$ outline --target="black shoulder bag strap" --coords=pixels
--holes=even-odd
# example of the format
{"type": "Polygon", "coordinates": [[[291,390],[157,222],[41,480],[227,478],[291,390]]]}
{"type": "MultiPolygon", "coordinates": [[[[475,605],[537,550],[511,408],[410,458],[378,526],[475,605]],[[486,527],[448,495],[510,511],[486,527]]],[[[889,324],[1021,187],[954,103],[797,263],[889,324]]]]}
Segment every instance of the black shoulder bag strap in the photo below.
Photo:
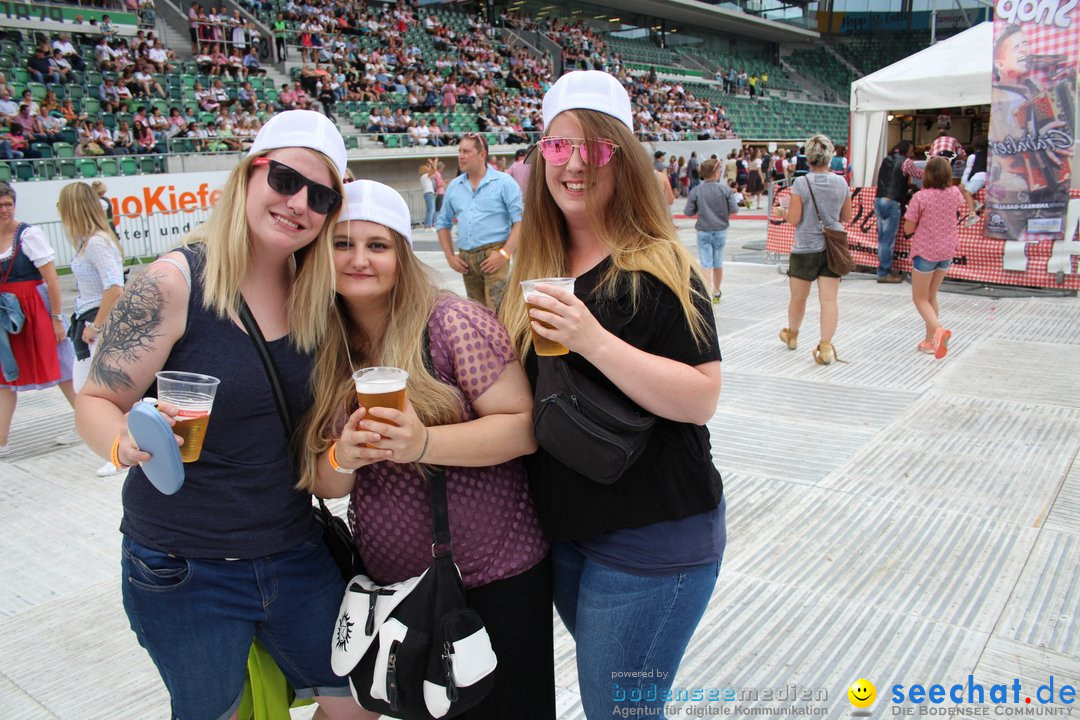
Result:
{"type": "MultiPolygon", "coordinates": [[[[237,313],[255,347],[271,385],[278,411],[286,431],[287,439],[291,446],[295,429],[285,398],[284,391],[276,365],[266,345],[266,341],[245,300],[241,296],[237,313]]],[[[431,511],[433,520],[433,556],[451,556],[451,540],[444,468],[438,466],[428,479],[431,511]]],[[[426,329],[424,334],[425,352],[425,363],[430,362],[430,341],[426,329]]],[[[324,517],[332,516],[323,499],[316,497],[324,517]]],[[[429,365],[429,370],[433,371],[433,367],[429,365]]]]}

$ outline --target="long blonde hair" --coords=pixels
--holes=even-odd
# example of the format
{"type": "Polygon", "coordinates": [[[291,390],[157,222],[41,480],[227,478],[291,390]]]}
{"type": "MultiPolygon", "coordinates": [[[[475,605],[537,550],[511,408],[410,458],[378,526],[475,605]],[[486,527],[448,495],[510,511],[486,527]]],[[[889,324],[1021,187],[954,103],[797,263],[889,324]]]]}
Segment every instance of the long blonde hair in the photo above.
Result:
{"type": "MultiPolygon", "coordinates": [[[[241,284],[246,274],[252,250],[246,212],[246,201],[253,160],[267,153],[260,153],[244,157],[229,175],[219,201],[212,211],[208,220],[185,236],[184,243],[204,242],[206,246],[206,261],[203,266],[203,306],[224,318],[238,304],[241,284]]],[[[292,345],[305,352],[313,351],[326,333],[328,325],[328,307],[333,303],[333,230],[341,208],[326,216],[317,238],[295,252],[296,270],[286,307],[292,345]]],[[[343,185],[336,166],[323,154],[312,151],[330,170],[334,189],[342,194],[343,185]]]]}
{"type": "MultiPolygon", "coordinates": [[[[589,193],[585,195],[587,212],[592,228],[611,256],[611,267],[599,280],[596,289],[597,295],[613,297],[621,279],[629,283],[631,312],[635,312],[643,290],[640,273],[649,273],[669,288],[679,300],[695,341],[703,347],[709,326],[694,304],[694,293],[701,294],[691,282],[695,276],[701,281],[700,271],[690,253],[679,241],[647,154],[625,125],[607,114],[589,110],[569,110],[580,123],[586,143],[606,137],[620,146],[609,163],[613,170],[615,191],[605,207],[595,206],[589,193]]],[[[569,232],[565,221],[546,184],[544,156],[537,151],[528,185],[519,243],[508,284],[513,289],[523,279],[564,276],[568,273],[569,232]]],[[[500,310],[500,318],[508,330],[519,356],[524,359],[531,344],[527,308],[520,292],[506,292],[500,310]]],[[[594,184],[597,169],[585,165],[586,185],[594,184]]]]}
{"type": "Polygon", "coordinates": [[[112,241],[120,252],[123,253],[121,246],[93,189],[85,183],[76,181],[65,185],[60,192],[57,205],[61,220],[68,235],[69,240],[77,252],[81,250],[87,240],[94,234],[99,234],[112,241]]]}
{"type": "Polygon", "coordinates": [[[296,487],[309,491],[314,488],[318,472],[317,459],[336,438],[334,424],[349,407],[355,408],[355,389],[351,376],[354,370],[370,366],[391,366],[408,371],[407,395],[416,413],[425,426],[443,425],[461,421],[464,416],[464,399],[458,390],[438,380],[428,368],[428,349],[421,339],[426,337],[429,318],[436,303],[446,292],[439,289],[434,272],[416,257],[407,240],[395,231],[387,229],[393,239],[397,266],[397,279],[389,295],[383,333],[378,337],[367,337],[353,322],[341,297],[337,297],[330,315],[331,328],[316,353],[312,378],[314,400],[302,425],[305,429],[300,455],[300,479],[296,487]]]}

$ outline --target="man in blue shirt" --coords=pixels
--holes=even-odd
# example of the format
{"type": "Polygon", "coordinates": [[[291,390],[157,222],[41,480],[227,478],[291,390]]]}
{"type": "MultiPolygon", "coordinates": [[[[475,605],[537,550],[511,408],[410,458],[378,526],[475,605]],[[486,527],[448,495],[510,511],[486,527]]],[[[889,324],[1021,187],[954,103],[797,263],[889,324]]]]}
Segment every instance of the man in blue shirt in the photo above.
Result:
{"type": "Polygon", "coordinates": [[[439,241],[450,267],[463,274],[467,296],[494,310],[498,308],[508,279],[510,258],[517,243],[523,208],[522,192],[512,177],[487,165],[488,148],[484,135],[477,133],[467,133],[461,140],[458,150],[458,164],[462,173],[448,184],[439,218],[436,223],[439,241]],[[455,217],[458,224],[458,253],[454,254],[451,231],[455,217]]]}

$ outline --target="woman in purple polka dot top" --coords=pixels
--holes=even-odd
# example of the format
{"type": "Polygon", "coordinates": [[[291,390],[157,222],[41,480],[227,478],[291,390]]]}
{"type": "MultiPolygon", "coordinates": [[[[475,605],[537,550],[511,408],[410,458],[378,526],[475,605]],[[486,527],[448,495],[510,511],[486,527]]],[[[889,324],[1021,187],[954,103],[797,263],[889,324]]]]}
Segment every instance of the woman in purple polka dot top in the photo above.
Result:
{"type": "Polygon", "coordinates": [[[531,389],[505,329],[489,309],[439,289],[431,270],[418,260],[411,247],[411,217],[405,201],[393,188],[365,179],[346,185],[346,200],[334,235],[334,259],[337,300],[331,324],[339,326],[317,353],[313,382],[315,398],[306,428],[301,485],[321,497],[350,496],[349,518],[366,573],[378,583],[394,583],[419,574],[430,565],[432,528],[424,464],[444,466],[455,559],[461,571],[469,605],[483,617],[498,659],[493,692],[476,708],[459,717],[469,720],[517,718],[550,720],[555,717],[551,571],[548,548],[530,496],[522,457],[535,451],[531,389]],[[408,371],[406,410],[358,407],[351,375],[356,368],[388,365],[408,371]]]}

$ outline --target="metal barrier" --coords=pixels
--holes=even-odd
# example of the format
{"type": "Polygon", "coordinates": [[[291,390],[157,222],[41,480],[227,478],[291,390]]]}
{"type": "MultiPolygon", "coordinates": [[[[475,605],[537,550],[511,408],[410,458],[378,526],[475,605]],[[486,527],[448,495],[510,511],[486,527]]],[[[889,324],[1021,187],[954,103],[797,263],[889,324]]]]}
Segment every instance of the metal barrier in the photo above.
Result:
{"type": "MultiPolygon", "coordinates": [[[[143,258],[155,257],[180,245],[185,232],[208,220],[210,208],[198,208],[190,211],[179,211],[159,212],[143,215],[117,216],[117,233],[120,238],[125,261],[141,262],[143,258]]],[[[56,267],[68,267],[76,252],[62,224],[58,222],[38,223],[56,252],[56,267]]]]}

